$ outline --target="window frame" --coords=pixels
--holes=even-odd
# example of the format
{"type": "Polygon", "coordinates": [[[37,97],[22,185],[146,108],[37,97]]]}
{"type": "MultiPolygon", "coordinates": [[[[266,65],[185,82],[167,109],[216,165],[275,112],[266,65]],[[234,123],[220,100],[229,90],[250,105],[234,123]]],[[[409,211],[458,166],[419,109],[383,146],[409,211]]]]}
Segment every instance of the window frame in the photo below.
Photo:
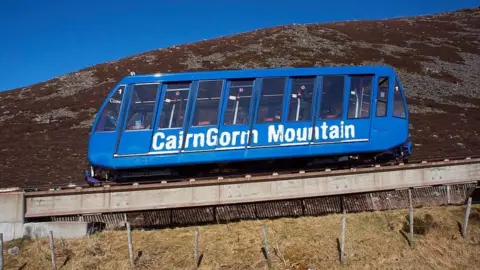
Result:
{"type": "MultiPolygon", "coordinates": [[[[194,97],[194,102],[190,107],[187,101],[187,109],[188,111],[185,118],[188,118],[189,127],[197,128],[202,127],[218,127],[222,121],[221,117],[222,115],[222,111],[224,106],[223,101],[225,94],[225,88],[229,81],[225,79],[205,79],[199,80],[191,81],[191,85],[195,83],[194,90],[193,99],[194,97]],[[207,82],[210,81],[222,81],[222,86],[220,90],[220,95],[217,109],[217,124],[201,125],[195,125],[194,123],[197,106],[198,96],[201,82],[207,82]]],[[[192,91],[192,87],[190,87],[190,92],[192,91]]],[[[188,100],[190,102],[190,96],[188,100]]],[[[192,95],[191,93],[188,95],[192,95]]]]}
{"type": "Polygon", "coordinates": [[[377,82],[377,80],[375,80],[375,74],[368,74],[364,73],[366,74],[350,74],[347,76],[348,80],[348,89],[346,97],[347,104],[346,113],[346,119],[349,120],[353,120],[370,119],[372,114],[371,112],[372,110],[372,102],[374,90],[374,86],[377,82]],[[360,102],[360,116],[356,117],[355,116],[351,117],[349,117],[350,106],[351,88],[351,83],[352,79],[358,77],[371,77],[371,83],[369,99],[368,108],[368,115],[363,117],[361,115],[361,111],[362,113],[361,107],[363,102],[364,101],[360,102]]]}
{"type": "Polygon", "coordinates": [[[155,118],[156,116],[156,121],[154,131],[154,133],[159,131],[166,130],[184,129],[186,123],[191,125],[192,115],[191,111],[192,109],[192,104],[191,104],[193,97],[197,98],[196,97],[194,89],[197,87],[198,80],[174,80],[170,81],[165,81],[161,82],[161,94],[159,98],[155,118]],[[170,84],[181,83],[186,83],[189,82],[189,92],[187,96],[187,102],[186,104],[184,118],[181,126],[177,127],[160,127],[161,115],[163,111],[164,102],[167,94],[167,89],[170,84]]]}
{"type": "Polygon", "coordinates": [[[227,79],[224,79],[225,83],[224,84],[223,93],[224,97],[222,99],[221,118],[219,118],[219,125],[227,127],[234,126],[240,126],[251,125],[252,115],[252,111],[255,107],[256,98],[256,92],[258,87],[258,83],[259,79],[263,79],[262,77],[258,78],[259,77],[245,77],[241,78],[235,77],[231,77],[227,79]],[[248,111],[248,119],[246,124],[237,124],[239,123],[233,124],[234,123],[228,124],[225,123],[225,118],[228,108],[228,104],[230,93],[231,85],[232,81],[237,81],[240,80],[251,80],[252,82],[251,89],[252,87],[248,111]]]}
{"type": "Polygon", "coordinates": [[[285,94],[289,88],[289,76],[265,76],[257,78],[260,82],[256,87],[256,91],[255,112],[253,122],[254,125],[263,125],[268,124],[272,125],[285,123],[285,115],[286,107],[285,109],[286,99],[285,94]],[[282,104],[280,107],[282,115],[278,121],[266,122],[264,121],[260,122],[259,119],[263,88],[265,79],[269,80],[274,79],[282,79],[284,84],[282,95],[282,104]]]}
{"type": "Polygon", "coordinates": [[[317,96],[318,88],[320,80],[318,75],[313,74],[311,75],[301,75],[285,77],[288,78],[286,82],[287,86],[286,92],[289,94],[286,98],[284,92],[284,105],[283,112],[286,116],[283,122],[286,123],[310,123],[314,121],[316,116],[317,106],[318,102],[317,101],[317,96]],[[313,79],[313,85],[311,101],[310,115],[308,120],[289,120],[290,106],[290,102],[292,99],[292,87],[297,79],[313,79]]]}
{"type": "Polygon", "coordinates": [[[318,83],[316,91],[317,93],[317,103],[315,106],[315,117],[314,121],[330,121],[343,120],[346,118],[348,105],[345,101],[348,96],[347,92],[349,85],[349,79],[348,81],[349,74],[322,74],[318,76],[318,83]],[[323,101],[323,94],[325,77],[342,77],[343,80],[342,85],[342,103],[340,107],[342,111],[339,117],[333,118],[321,118],[321,112],[323,101]]]}

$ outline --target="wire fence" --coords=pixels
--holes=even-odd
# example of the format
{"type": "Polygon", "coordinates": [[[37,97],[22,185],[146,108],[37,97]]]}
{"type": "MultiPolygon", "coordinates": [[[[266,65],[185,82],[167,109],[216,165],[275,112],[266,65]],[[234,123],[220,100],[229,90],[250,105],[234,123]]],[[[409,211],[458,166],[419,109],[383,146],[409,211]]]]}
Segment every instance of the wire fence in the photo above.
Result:
{"type": "MultiPolygon", "coordinates": [[[[424,219],[414,216],[414,209],[412,201],[412,193],[409,189],[408,195],[409,205],[409,219],[403,228],[402,232],[407,240],[410,248],[414,249],[416,240],[415,235],[422,235],[434,225],[433,219],[426,214],[424,219]]],[[[274,254],[282,260],[282,256],[278,254],[278,249],[272,249],[267,231],[267,225],[261,224],[261,249],[265,262],[270,270],[273,268],[272,259],[272,254],[274,254]]],[[[337,240],[339,257],[339,264],[345,264],[346,260],[345,255],[345,242],[348,241],[345,234],[347,223],[347,219],[348,215],[346,209],[343,209],[341,216],[341,227],[339,231],[340,236],[337,240]]],[[[200,234],[197,226],[194,230],[193,248],[191,265],[193,269],[199,269],[204,254],[199,250],[200,234]]],[[[126,222],[126,230],[128,245],[128,255],[130,266],[134,269],[139,258],[135,256],[135,248],[133,244],[132,230],[130,222],[126,222]]],[[[53,231],[49,231],[48,234],[50,253],[51,269],[57,269],[57,253],[55,245],[55,236],[53,231]]],[[[461,236],[465,238],[467,234],[472,202],[472,197],[468,197],[464,217],[460,230],[461,236]]],[[[4,254],[8,254],[11,252],[4,249],[3,233],[0,233],[0,266],[0,270],[4,270],[5,265],[4,254]]]]}

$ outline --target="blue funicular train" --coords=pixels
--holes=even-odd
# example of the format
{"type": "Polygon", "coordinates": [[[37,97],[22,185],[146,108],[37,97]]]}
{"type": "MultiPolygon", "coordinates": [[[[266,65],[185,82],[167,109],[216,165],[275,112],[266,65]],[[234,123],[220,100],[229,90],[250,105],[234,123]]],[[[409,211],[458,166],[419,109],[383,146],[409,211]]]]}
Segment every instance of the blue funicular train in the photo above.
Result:
{"type": "Polygon", "coordinates": [[[324,162],[376,162],[381,159],[386,160],[406,159],[411,153],[411,143],[408,139],[409,122],[407,105],[402,85],[394,69],[388,66],[351,66],[337,67],[286,68],[210,71],[126,76],[112,90],[103,103],[94,121],[89,141],[88,156],[90,167],[86,173],[86,180],[90,182],[153,175],[191,174],[223,164],[239,164],[258,165],[265,161],[283,162],[287,164],[314,159],[324,162]]]}

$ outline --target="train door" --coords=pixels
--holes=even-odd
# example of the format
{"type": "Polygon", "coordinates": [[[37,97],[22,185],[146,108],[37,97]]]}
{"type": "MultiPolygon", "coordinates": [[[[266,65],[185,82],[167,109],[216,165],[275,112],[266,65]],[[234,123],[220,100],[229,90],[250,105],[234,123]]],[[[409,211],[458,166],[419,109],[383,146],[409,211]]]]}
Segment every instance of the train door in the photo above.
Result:
{"type": "Polygon", "coordinates": [[[204,80],[198,82],[196,88],[195,95],[191,95],[195,97],[195,102],[192,102],[193,105],[189,114],[188,126],[185,132],[184,139],[183,152],[189,152],[210,151],[214,150],[218,143],[219,120],[222,96],[224,85],[224,80],[204,80]]]}
{"type": "Polygon", "coordinates": [[[312,144],[326,144],[338,142],[353,142],[368,141],[370,133],[370,119],[372,86],[374,75],[363,75],[359,76],[355,75],[350,76],[336,75],[326,75],[321,77],[320,81],[321,89],[319,90],[320,106],[318,106],[318,116],[316,117],[315,130],[312,144]]]}
{"type": "Polygon", "coordinates": [[[390,118],[388,117],[389,111],[390,106],[388,105],[390,101],[390,91],[393,87],[393,81],[391,77],[387,75],[388,76],[378,76],[377,80],[375,93],[374,98],[376,100],[375,105],[375,112],[373,118],[371,129],[371,136],[374,141],[379,142],[386,140],[388,141],[389,132],[391,128],[390,118]]]}
{"type": "Polygon", "coordinates": [[[174,82],[167,82],[163,83],[160,98],[159,107],[157,115],[156,128],[151,139],[151,151],[160,154],[165,154],[178,153],[182,148],[184,141],[184,127],[187,123],[186,114],[191,99],[190,94],[193,83],[190,81],[176,81],[174,82]]]}
{"type": "Polygon", "coordinates": [[[315,120],[315,124],[313,129],[312,144],[322,144],[340,141],[342,137],[346,137],[344,133],[340,134],[340,128],[344,118],[345,91],[347,80],[345,76],[341,75],[328,75],[319,77],[319,90],[317,91],[319,100],[319,106],[317,106],[318,113],[316,115],[315,120]]]}
{"type": "Polygon", "coordinates": [[[155,110],[158,94],[159,83],[140,83],[132,85],[128,94],[129,98],[127,100],[126,112],[123,119],[122,131],[118,142],[116,154],[120,156],[125,155],[135,155],[148,153],[150,149],[150,144],[154,121],[155,110]]]}
{"type": "Polygon", "coordinates": [[[257,140],[258,136],[255,132],[250,133],[251,113],[253,109],[253,92],[255,83],[255,79],[251,78],[231,79],[227,81],[225,93],[224,97],[222,99],[224,105],[221,111],[222,113],[220,120],[222,124],[219,126],[219,130],[216,150],[239,149],[246,148],[250,140],[257,140]]]}
{"type": "Polygon", "coordinates": [[[252,137],[248,146],[252,148],[261,147],[268,147],[277,146],[283,143],[285,111],[284,107],[285,101],[285,95],[287,88],[287,78],[283,77],[270,77],[268,78],[263,78],[260,83],[258,89],[255,94],[257,102],[255,102],[255,113],[251,114],[255,116],[252,120],[254,123],[251,131],[252,137]]]}
{"type": "Polygon", "coordinates": [[[313,122],[315,110],[314,110],[316,103],[316,85],[318,84],[316,76],[304,76],[300,77],[291,77],[288,81],[286,101],[288,105],[285,109],[286,116],[285,119],[285,126],[283,132],[283,141],[282,145],[307,145],[310,143],[313,133],[313,122]]]}
{"type": "Polygon", "coordinates": [[[344,131],[342,141],[347,142],[365,142],[370,140],[371,130],[371,115],[374,107],[372,103],[373,99],[374,90],[376,86],[375,74],[363,74],[361,75],[353,75],[347,76],[348,81],[347,85],[349,89],[347,93],[348,97],[348,102],[346,110],[347,111],[347,115],[344,126],[339,129],[344,131]]]}

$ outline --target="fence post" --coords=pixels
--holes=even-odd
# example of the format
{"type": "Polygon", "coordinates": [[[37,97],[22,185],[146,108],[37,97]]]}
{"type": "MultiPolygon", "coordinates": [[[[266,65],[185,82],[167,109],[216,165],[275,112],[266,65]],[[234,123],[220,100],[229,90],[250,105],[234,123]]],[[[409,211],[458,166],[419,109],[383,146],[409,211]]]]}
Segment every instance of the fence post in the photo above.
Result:
{"type": "Polygon", "coordinates": [[[413,219],[414,221],[413,214],[413,207],[412,198],[411,189],[408,189],[409,201],[409,219],[410,239],[410,247],[413,248],[414,246],[414,241],[413,224],[413,219]]]}
{"type": "Polygon", "coordinates": [[[462,227],[462,237],[465,237],[466,235],[468,224],[469,217],[471,208],[472,198],[473,197],[469,197],[467,203],[467,205],[464,220],[462,227]]]}
{"type": "Polygon", "coordinates": [[[340,243],[340,258],[341,264],[344,264],[344,250],[345,236],[346,218],[346,212],[345,208],[343,209],[342,222],[341,240],[340,243]]]}
{"type": "Polygon", "coordinates": [[[194,269],[198,269],[198,264],[199,260],[198,253],[198,240],[199,236],[198,227],[195,227],[194,238],[194,269]]]}
{"type": "Polygon", "coordinates": [[[131,227],[131,226],[129,222],[126,222],[127,227],[128,243],[129,256],[130,262],[131,265],[134,266],[133,246],[132,242],[131,227]]]}
{"type": "Polygon", "coordinates": [[[3,270],[4,269],[3,254],[3,233],[0,233],[0,270],[3,270]]]}
{"type": "Polygon", "coordinates": [[[268,268],[271,269],[272,267],[270,257],[268,252],[268,248],[267,235],[266,228],[265,224],[262,224],[262,228],[263,242],[263,249],[265,253],[265,256],[267,260],[268,268]]]}
{"type": "Polygon", "coordinates": [[[52,268],[54,270],[58,269],[57,268],[56,264],[55,251],[54,244],[53,231],[50,231],[49,234],[49,238],[51,254],[52,268]]]}

